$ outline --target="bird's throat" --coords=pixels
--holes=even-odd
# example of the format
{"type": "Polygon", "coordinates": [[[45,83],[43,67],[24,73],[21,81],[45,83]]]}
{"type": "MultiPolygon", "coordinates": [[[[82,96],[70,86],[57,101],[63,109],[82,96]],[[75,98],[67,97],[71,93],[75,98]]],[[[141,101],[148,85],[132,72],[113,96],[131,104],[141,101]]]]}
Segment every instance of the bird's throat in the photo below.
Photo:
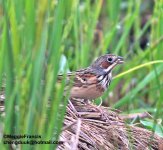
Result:
{"type": "Polygon", "coordinates": [[[98,78],[99,84],[105,89],[103,90],[107,90],[107,89],[111,82],[112,78],[112,72],[109,73],[104,75],[99,76],[98,78]]]}

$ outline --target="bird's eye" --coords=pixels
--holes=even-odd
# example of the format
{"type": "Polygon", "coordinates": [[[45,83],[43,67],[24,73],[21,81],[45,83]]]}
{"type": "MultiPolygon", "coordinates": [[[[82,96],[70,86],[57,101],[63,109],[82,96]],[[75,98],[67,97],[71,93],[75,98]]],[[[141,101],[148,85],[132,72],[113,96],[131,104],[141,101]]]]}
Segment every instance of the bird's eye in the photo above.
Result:
{"type": "Polygon", "coordinates": [[[85,78],[83,78],[83,81],[87,81],[87,79],[85,78]]]}
{"type": "Polygon", "coordinates": [[[108,62],[112,62],[113,59],[112,58],[108,58],[108,62]]]}

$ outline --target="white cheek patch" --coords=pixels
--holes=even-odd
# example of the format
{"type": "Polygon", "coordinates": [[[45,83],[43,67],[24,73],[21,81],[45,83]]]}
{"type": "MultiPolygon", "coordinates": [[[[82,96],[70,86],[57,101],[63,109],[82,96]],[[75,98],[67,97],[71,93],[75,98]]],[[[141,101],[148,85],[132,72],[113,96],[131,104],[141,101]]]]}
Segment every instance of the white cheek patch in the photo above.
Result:
{"type": "Polygon", "coordinates": [[[109,72],[108,71],[113,69],[113,68],[118,64],[114,63],[106,69],[104,69],[105,72],[109,72]]]}

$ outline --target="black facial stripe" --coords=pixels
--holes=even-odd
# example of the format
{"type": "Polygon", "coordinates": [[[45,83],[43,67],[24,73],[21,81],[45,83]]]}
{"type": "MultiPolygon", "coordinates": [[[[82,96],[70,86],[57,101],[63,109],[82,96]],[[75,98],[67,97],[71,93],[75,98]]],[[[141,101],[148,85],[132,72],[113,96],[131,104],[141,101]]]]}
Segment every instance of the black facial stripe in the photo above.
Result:
{"type": "Polygon", "coordinates": [[[106,84],[107,88],[109,84],[110,86],[111,80],[107,74],[107,82],[106,84]]]}
{"type": "Polygon", "coordinates": [[[111,80],[109,77],[107,84],[107,88],[109,83],[110,86],[111,80]]]}
{"type": "Polygon", "coordinates": [[[105,75],[100,75],[97,77],[99,79],[97,80],[101,82],[105,77],[105,75]],[[103,76],[102,80],[101,78],[100,80],[101,76],[103,76]]]}
{"type": "Polygon", "coordinates": [[[107,86],[110,85],[111,81],[111,77],[110,79],[109,74],[105,74],[104,76],[103,74],[103,78],[99,80],[99,78],[102,76],[98,76],[99,84],[103,84],[101,85],[105,86],[105,88],[109,87],[107,86]]]}
{"type": "Polygon", "coordinates": [[[111,81],[110,78],[107,80],[106,87],[108,87],[109,86],[111,81]]]}

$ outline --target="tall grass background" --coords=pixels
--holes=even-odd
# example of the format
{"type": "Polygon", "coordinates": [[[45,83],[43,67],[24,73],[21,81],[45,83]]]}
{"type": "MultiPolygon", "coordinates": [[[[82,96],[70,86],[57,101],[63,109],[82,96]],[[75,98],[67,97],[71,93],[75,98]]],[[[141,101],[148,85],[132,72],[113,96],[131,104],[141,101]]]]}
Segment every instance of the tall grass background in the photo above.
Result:
{"type": "MultiPolygon", "coordinates": [[[[27,0],[23,1],[11,0],[0,0],[0,86],[5,88],[5,116],[1,115],[0,121],[3,132],[1,132],[1,140],[0,147],[6,150],[10,146],[3,143],[2,133],[7,134],[22,134],[41,135],[43,140],[57,140],[62,127],[68,97],[63,96],[65,82],[65,78],[59,86],[57,83],[57,74],[61,72],[66,75],[67,70],[75,70],[89,66],[92,61],[101,55],[108,53],[112,53],[123,56],[125,60],[124,65],[116,68],[113,73],[115,77],[107,92],[102,97],[104,104],[121,110],[127,114],[148,111],[153,117],[153,119],[141,119],[140,121],[144,127],[157,133],[163,137],[162,117],[163,111],[163,29],[163,0],[133,0],[129,1],[121,0],[110,0],[106,1],[102,0],[88,0],[84,1],[80,0],[38,0],[27,0]],[[145,38],[145,42],[142,42],[145,38]]],[[[23,149],[27,149],[34,148],[39,149],[40,145],[30,146],[32,145],[18,145],[23,149]]],[[[54,149],[57,145],[50,145],[41,145],[45,149],[54,149]]]]}

